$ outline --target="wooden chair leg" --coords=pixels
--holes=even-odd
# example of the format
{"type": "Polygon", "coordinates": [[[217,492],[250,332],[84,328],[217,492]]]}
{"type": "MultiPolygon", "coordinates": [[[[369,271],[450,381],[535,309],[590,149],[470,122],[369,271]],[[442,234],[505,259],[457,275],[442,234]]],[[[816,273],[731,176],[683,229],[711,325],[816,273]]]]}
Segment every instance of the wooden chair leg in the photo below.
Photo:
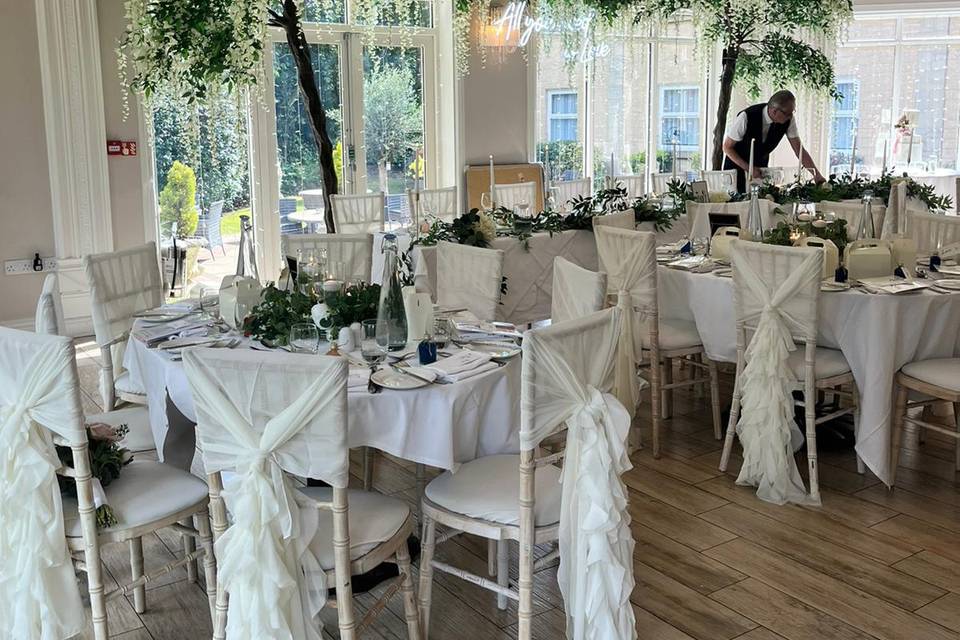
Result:
{"type": "Polygon", "coordinates": [[[497,575],[497,541],[493,539],[487,539],[487,551],[488,575],[492,577],[497,575]]]}
{"type": "MultiPolygon", "coordinates": [[[[133,538],[128,541],[132,580],[136,581],[144,575],[144,564],[142,542],[142,537],[133,538]]],[[[145,586],[141,585],[134,588],[133,592],[134,596],[134,608],[137,614],[141,614],[145,612],[145,586]]]]}
{"type": "Polygon", "coordinates": [[[652,454],[655,459],[659,459],[661,445],[660,441],[662,421],[662,403],[661,382],[663,370],[653,353],[651,353],[650,376],[649,382],[650,386],[651,402],[651,428],[652,454]]]}
{"type": "Polygon", "coordinates": [[[217,586],[216,567],[210,521],[208,512],[204,510],[195,517],[201,547],[204,549],[203,563],[205,588],[207,593],[211,616],[211,620],[215,620],[217,586]]]}
{"type": "Polygon", "coordinates": [[[422,502],[424,495],[426,484],[426,469],[425,465],[418,463],[415,467],[416,488],[418,509],[417,516],[418,522],[423,522],[423,517],[422,502]]]}
{"type": "MultiPolygon", "coordinates": [[[[196,539],[192,536],[185,534],[181,534],[181,540],[183,551],[185,556],[196,551],[196,539]]],[[[198,563],[196,559],[187,563],[186,567],[187,581],[193,583],[198,583],[198,563]]],[[[179,522],[182,525],[194,528],[195,524],[193,517],[179,522]]]]}
{"type": "Polygon", "coordinates": [[[891,432],[890,453],[890,475],[891,479],[890,486],[892,489],[895,485],[895,480],[899,459],[902,442],[902,431],[904,422],[904,418],[907,410],[908,390],[900,384],[896,384],[893,423],[891,432]]]}
{"type": "MultiPolygon", "coordinates": [[[[673,405],[673,389],[669,390],[662,390],[662,397],[661,414],[663,419],[669,419],[672,417],[673,405]]],[[[663,374],[662,378],[665,385],[671,384],[674,380],[673,369],[673,359],[663,358],[663,374]]]]}
{"type": "MultiPolygon", "coordinates": [[[[506,540],[500,540],[496,542],[497,554],[497,581],[499,585],[505,587],[509,586],[509,542],[506,540]]],[[[499,610],[506,610],[508,602],[507,596],[499,594],[497,596],[497,606],[499,610]]]]}
{"type": "Polygon", "coordinates": [[[424,639],[429,638],[429,625],[432,589],[433,566],[432,565],[435,547],[436,531],[436,524],[430,517],[424,517],[424,533],[422,542],[419,572],[420,574],[418,593],[421,632],[424,639]]]}
{"type": "MultiPolygon", "coordinates": [[[[858,388],[855,379],[851,384],[851,399],[854,411],[853,415],[855,439],[855,447],[859,437],[860,423],[860,401],[858,388]]],[[[860,455],[856,453],[857,470],[858,474],[863,475],[866,473],[866,466],[860,455]]],[[[834,396],[837,405],[839,405],[839,396],[834,396]]]]}
{"type": "Polygon", "coordinates": [[[374,469],[376,457],[374,448],[369,447],[364,447],[363,454],[363,489],[366,491],[370,491],[372,487],[374,475],[374,469]]]}
{"type": "Polygon", "coordinates": [[[401,585],[404,613],[407,625],[409,640],[421,640],[421,632],[419,614],[414,589],[410,553],[405,539],[396,552],[397,565],[404,577],[401,585]]]}
{"type": "Polygon", "coordinates": [[[816,396],[816,389],[811,380],[810,384],[805,385],[804,398],[807,456],[811,498],[820,501],[820,495],[818,469],[818,460],[816,444],[816,403],[812,401],[816,396]]]}
{"type": "Polygon", "coordinates": [[[96,541],[87,539],[84,554],[87,575],[88,591],[91,609],[91,617],[95,640],[108,640],[109,634],[106,609],[105,590],[103,582],[103,569],[100,558],[99,547],[96,541]]]}
{"type": "Polygon", "coordinates": [[[709,360],[707,364],[709,373],[713,425],[714,427],[714,435],[716,440],[722,439],[721,414],[720,399],[719,376],[718,367],[715,361],[709,360]]]}
{"type": "Polygon", "coordinates": [[[732,448],[737,425],[739,418],[741,397],[740,382],[741,367],[738,363],[734,386],[731,409],[724,441],[719,468],[720,472],[725,472],[727,469],[732,448]]]}
{"type": "Polygon", "coordinates": [[[954,402],[953,405],[954,418],[957,430],[957,438],[955,450],[955,470],[960,472],[960,402],[954,402]]]}

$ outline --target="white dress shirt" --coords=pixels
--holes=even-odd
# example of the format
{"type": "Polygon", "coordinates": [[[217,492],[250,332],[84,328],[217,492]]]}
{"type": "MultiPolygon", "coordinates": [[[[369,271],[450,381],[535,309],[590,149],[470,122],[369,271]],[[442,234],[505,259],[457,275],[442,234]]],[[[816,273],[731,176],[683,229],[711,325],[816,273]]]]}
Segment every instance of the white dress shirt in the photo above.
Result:
{"type": "MultiPolygon", "coordinates": [[[[741,141],[746,135],[748,125],[746,112],[741,111],[732,122],[728,123],[725,133],[725,136],[735,141],[741,141]]],[[[772,121],[768,112],[768,108],[762,109],[762,132],[763,140],[766,140],[772,121]]],[[[791,120],[786,135],[789,139],[799,139],[799,135],[796,122],[797,122],[795,114],[791,120]]]]}

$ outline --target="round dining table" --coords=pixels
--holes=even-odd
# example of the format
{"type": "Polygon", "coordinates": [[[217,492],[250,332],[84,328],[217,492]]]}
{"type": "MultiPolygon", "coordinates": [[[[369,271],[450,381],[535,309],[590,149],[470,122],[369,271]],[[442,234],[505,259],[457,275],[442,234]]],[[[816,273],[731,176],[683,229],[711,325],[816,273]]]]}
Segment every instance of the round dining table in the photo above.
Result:
{"type": "MultiPolygon", "coordinates": [[[[912,361],[933,358],[951,357],[960,354],[960,293],[937,293],[930,291],[906,294],[872,294],[858,288],[836,292],[822,292],[819,298],[818,346],[839,349],[847,360],[858,386],[861,404],[856,446],[857,454],[878,478],[889,485],[891,480],[890,445],[894,377],[899,368],[912,361]]],[[[660,266],[658,270],[658,295],[661,317],[694,321],[708,357],[719,362],[736,362],[736,317],[732,278],[710,273],[698,273],[660,266]]]]}
{"type": "MultiPolygon", "coordinates": [[[[444,469],[456,469],[459,464],[484,456],[519,452],[520,360],[519,356],[494,369],[450,384],[432,384],[412,390],[383,389],[377,393],[370,393],[365,386],[348,388],[349,429],[348,442],[350,447],[371,447],[408,461],[444,469]]],[[[160,460],[190,470],[194,457],[193,427],[196,421],[194,399],[181,362],[176,356],[164,350],[149,347],[139,339],[131,336],[124,357],[124,366],[146,391],[151,428],[160,460]]],[[[322,345],[320,353],[326,353],[326,346],[322,345]]],[[[245,343],[236,348],[247,348],[245,343]]]]}

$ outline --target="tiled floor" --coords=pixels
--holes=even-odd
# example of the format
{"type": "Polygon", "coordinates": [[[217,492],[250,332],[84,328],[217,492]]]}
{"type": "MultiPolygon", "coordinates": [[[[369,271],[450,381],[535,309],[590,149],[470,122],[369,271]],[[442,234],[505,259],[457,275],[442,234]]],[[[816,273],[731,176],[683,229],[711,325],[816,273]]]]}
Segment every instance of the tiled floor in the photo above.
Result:
{"type": "MultiPolygon", "coordinates": [[[[678,393],[675,416],[667,422],[663,458],[654,461],[647,448],[634,456],[635,467],[624,477],[630,489],[636,584],[633,598],[639,638],[647,640],[819,640],[823,639],[950,640],[960,639],[960,477],[954,471],[951,443],[930,433],[922,446],[911,432],[901,458],[897,490],[890,492],[873,475],[858,476],[853,452],[821,451],[822,508],[776,507],[757,500],[750,489],[734,485],[739,459],[735,457],[727,474],[717,472],[721,443],[714,440],[706,400],[678,393]]],[[[128,600],[115,601],[108,610],[112,636],[129,640],[190,640],[211,637],[206,597],[200,586],[188,582],[182,569],[149,585],[146,613],[137,616],[128,600]]],[[[499,612],[492,594],[448,575],[436,575],[430,638],[501,640],[515,636],[515,605],[499,612]]],[[[543,569],[535,575],[535,639],[564,638],[564,620],[555,567],[543,569]]],[[[413,465],[381,456],[376,471],[375,488],[415,503],[415,481],[413,465]]],[[[437,557],[480,573],[486,570],[486,545],[476,538],[455,538],[440,546],[437,557]]],[[[99,410],[96,383],[97,354],[81,341],[78,350],[86,409],[99,410]]],[[[147,567],[165,564],[180,550],[178,535],[167,532],[144,539],[147,567]]],[[[401,603],[396,597],[366,636],[372,638],[406,638],[401,603]]],[[[112,545],[104,553],[108,579],[128,580],[129,566],[126,545],[112,545]]],[[[331,637],[337,637],[334,610],[322,614],[331,637]]],[[[372,603],[372,595],[358,596],[360,608],[372,603]]],[[[724,392],[729,394],[730,377],[724,376],[724,392]]]]}

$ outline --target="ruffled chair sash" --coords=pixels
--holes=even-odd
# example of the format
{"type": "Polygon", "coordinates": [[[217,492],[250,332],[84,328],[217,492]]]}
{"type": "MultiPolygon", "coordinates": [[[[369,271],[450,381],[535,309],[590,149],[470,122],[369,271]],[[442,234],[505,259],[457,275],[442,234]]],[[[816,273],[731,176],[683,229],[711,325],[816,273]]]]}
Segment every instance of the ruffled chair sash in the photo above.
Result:
{"type": "Polygon", "coordinates": [[[820,278],[822,267],[820,252],[811,252],[772,295],[763,280],[749,260],[740,251],[733,251],[732,262],[739,286],[743,287],[741,321],[747,323],[757,319],[756,329],[745,354],[746,364],[741,374],[741,414],[736,429],[743,447],[744,462],[737,480],[738,484],[758,487],[757,497],[778,504],[789,502],[808,504],[814,502],[806,492],[792,453],[802,444],[803,438],[794,421],[792,392],[796,386],[794,375],[787,363],[790,351],[795,349],[791,327],[807,335],[816,330],[803,318],[799,317],[782,306],[784,302],[820,278]]]}

